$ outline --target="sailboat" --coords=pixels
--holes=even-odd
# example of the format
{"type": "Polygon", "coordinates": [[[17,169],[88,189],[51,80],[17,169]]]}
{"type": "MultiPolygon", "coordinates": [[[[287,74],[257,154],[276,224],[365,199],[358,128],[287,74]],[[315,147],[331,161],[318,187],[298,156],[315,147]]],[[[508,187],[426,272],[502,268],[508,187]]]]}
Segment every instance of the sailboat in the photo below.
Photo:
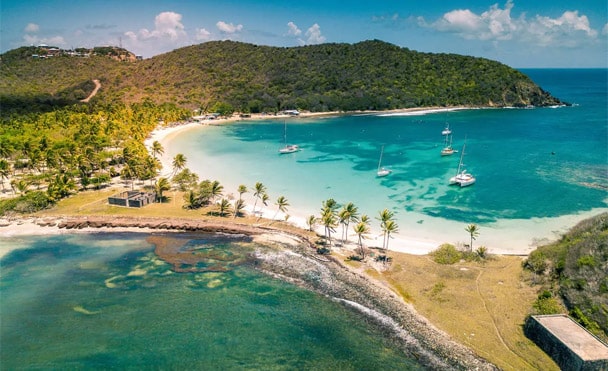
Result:
{"type": "Polygon", "coordinates": [[[463,161],[465,152],[466,140],[462,149],[459,163],[456,175],[450,178],[449,183],[451,185],[457,184],[461,187],[465,187],[474,184],[476,180],[474,176],[467,172],[466,169],[463,169],[463,161]]]}
{"type": "Polygon", "coordinates": [[[300,149],[297,145],[287,144],[287,130],[286,121],[284,121],[284,147],[278,150],[280,154],[284,154],[293,153],[299,151],[300,149]]]}
{"type": "Polygon", "coordinates": [[[446,128],[442,131],[442,135],[446,138],[444,138],[444,147],[441,151],[441,156],[449,156],[455,153],[456,151],[452,147],[452,132],[450,128],[449,129],[449,124],[446,124],[446,128]]]}
{"type": "Polygon", "coordinates": [[[392,171],[381,166],[382,159],[383,155],[384,146],[382,146],[380,157],[378,165],[377,174],[378,177],[383,177],[389,175],[392,171]]]}

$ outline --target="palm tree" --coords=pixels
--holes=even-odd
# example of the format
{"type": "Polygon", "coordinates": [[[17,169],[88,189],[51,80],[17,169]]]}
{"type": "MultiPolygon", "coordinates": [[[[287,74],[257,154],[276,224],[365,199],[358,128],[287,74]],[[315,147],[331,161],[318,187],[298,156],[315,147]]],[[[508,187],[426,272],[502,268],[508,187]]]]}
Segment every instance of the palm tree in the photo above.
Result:
{"type": "Polygon", "coordinates": [[[388,222],[393,220],[394,214],[393,212],[388,210],[389,209],[384,209],[379,213],[379,217],[377,218],[381,221],[380,225],[384,233],[383,234],[383,249],[387,244],[387,238],[386,225],[388,222]]]}
{"type": "Polygon", "coordinates": [[[313,231],[314,228],[318,220],[314,215],[310,215],[306,220],[306,222],[309,231],[313,231]]]}
{"type": "Polygon", "coordinates": [[[331,233],[334,232],[337,225],[336,215],[335,210],[329,207],[323,207],[321,217],[321,222],[325,228],[325,236],[328,241],[331,247],[331,233]]]}
{"type": "Polygon", "coordinates": [[[465,229],[470,235],[470,241],[469,250],[472,251],[473,247],[473,240],[477,240],[476,239],[479,235],[480,234],[478,226],[475,224],[469,224],[465,229]]]}
{"type": "Polygon", "coordinates": [[[218,203],[219,207],[219,213],[221,217],[222,217],[230,212],[230,208],[231,206],[229,200],[222,198],[222,200],[218,203]]]}
{"type": "Polygon", "coordinates": [[[175,175],[178,171],[183,169],[186,165],[187,160],[185,156],[183,154],[179,153],[174,156],[172,163],[173,169],[173,175],[175,175]]]}
{"type": "Polygon", "coordinates": [[[384,246],[387,251],[388,247],[391,233],[395,233],[398,232],[398,227],[397,223],[393,220],[388,220],[384,225],[382,228],[384,233],[386,237],[386,245],[384,246]]]}
{"type": "Polygon", "coordinates": [[[253,209],[253,213],[255,214],[255,210],[257,203],[258,199],[261,199],[262,197],[266,192],[266,188],[261,182],[257,182],[254,187],[254,197],[256,198],[253,209]]]}
{"type": "Polygon", "coordinates": [[[242,184],[238,186],[238,190],[237,190],[239,194],[239,200],[242,200],[242,196],[243,194],[248,192],[247,186],[242,184]]]}
{"type": "MultiPolygon", "coordinates": [[[[263,193],[260,197],[261,200],[263,205],[266,206],[268,206],[268,202],[270,198],[267,193],[263,193]]],[[[260,213],[258,219],[258,220],[262,217],[262,213],[260,213]]]]}
{"type": "Polygon", "coordinates": [[[9,178],[10,176],[10,166],[9,162],[5,159],[0,159],[0,182],[2,185],[2,190],[6,189],[5,188],[4,184],[4,180],[9,178]]]}
{"type": "Polygon", "coordinates": [[[365,238],[365,235],[369,233],[370,229],[368,224],[362,221],[361,221],[354,225],[353,228],[354,232],[357,234],[358,238],[358,243],[360,250],[360,254],[364,259],[365,257],[365,252],[363,248],[362,241],[363,238],[365,238]]]}
{"type": "Polygon", "coordinates": [[[171,185],[168,179],[163,177],[161,177],[156,181],[155,186],[155,190],[157,194],[157,195],[158,202],[163,202],[164,200],[163,196],[163,192],[171,189],[171,185]]]}
{"type": "Polygon", "coordinates": [[[344,205],[342,209],[338,215],[340,224],[343,226],[342,237],[343,240],[346,244],[348,237],[348,229],[350,222],[358,222],[358,208],[351,202],[344,205]]]}
{"type": "Polygon", "coordinates": [[[223,192],[223,186],[216,180],[211,183],[210,190],[210,196],[212,202],[216,197],[217,197],[221,196],[223,192]]]}
{"type": "Polygon", "coordinates": [[[245,205],[244,200],[240,199],[239,199],[235,201],[234,206],[234,213],[233,215],[235,219],[237,216],[241,216],[245,207],[245,205]]]}
{"type": "Polygon", "coordinates": [[[157,157],[157,155],[161,155],[164,154],[164,149],[162,145],[159,141],[158,142],[157,140],[152,143],[151,151],[153,155],[153,158],[156,159],[157,157]]]}
{"type": "Polygon", "coordinates": [[[199,207],[199,203],[198,196],[196,192],[192,190],[189,190],[184,196],[184,205],[183,207],[187,209],[195,209],[199,207]]]}
{"type": "Polygon", "coordinates": [[[278,208],[273,218],[274,219],[276,219],[276,215],[277,217],[279,211],[286,213],[287,209],[287,206],[289,206],[289,204],[287,200],[284,196],[279,196],[276,202],[276,205],[278,205],[278,208]]]}

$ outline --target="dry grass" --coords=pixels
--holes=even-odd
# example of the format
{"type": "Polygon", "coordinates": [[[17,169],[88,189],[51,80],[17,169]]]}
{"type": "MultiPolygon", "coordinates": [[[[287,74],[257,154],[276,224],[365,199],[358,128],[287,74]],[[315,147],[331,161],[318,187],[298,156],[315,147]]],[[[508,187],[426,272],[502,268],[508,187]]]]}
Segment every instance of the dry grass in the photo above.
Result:
{"type": "Polygon", "coordinates": [[[536,298],[536,290],[521,281],[521,257],[507,256],[496,257],[486,263],[464,262],[453,265],[439,265],[426,256],[392,253],[393,263],[388,269],[380,273],[368,274],[388,285],[406,301],[412,303],[418,312],[459,342],[468,346],[481,356],[505,370],[530,370],[534,369],[555,370],[559,369],[552,360],[523,334],[523,323],[531,308],[531,304],[536,298]]]}
{"type": "MultiPolygon", "coordinates": [[[[524,336],[522,326],[536,296],[536,290],[522,282],[521,258],[510,256],[496,257],[483,264],[474,262],[463,262],[453,265],[439,265],[429,257],[397,253],[390,253],[394,260],[387,269],[379,271],[370,266],[357,262],[346,262],[347,265],[381,282],[414,306],[418,312],[439,328],[447,333],[455,340],[472,348],[476,353],[505,370],[559,370],[557,366],[547,355],[524,336]]],[[[112,206],[107,203],[107,197],[125,189],[113,188],[108,190],[83,192],[60,201],[56,208],[37,213],[38,216],[63,216],[94,215],[148,217],[168,217],[226,221],[231,219],[211,216],[207,213],[215,209],[183,210],[182,193],[168,191],[169,203],[149,205],[141,209],[112,206]]],[[[271,225],[291,230],[296,228],[286,223],[259,220],[254,217],[237,218],[238,223],[249,224],[271,225]]]]}

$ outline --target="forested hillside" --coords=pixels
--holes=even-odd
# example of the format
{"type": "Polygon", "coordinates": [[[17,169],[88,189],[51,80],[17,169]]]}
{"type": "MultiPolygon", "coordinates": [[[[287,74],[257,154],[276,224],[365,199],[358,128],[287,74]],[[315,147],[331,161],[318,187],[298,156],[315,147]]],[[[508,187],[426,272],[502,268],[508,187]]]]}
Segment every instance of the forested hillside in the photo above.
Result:
{"type": "Polygon", "coordinates": [[[226,104],[241,112],[274,112],[284,109],[295,109],[315,111],[347,111],[369,109],[380,110],[424,106],[449,106],[460,105],[483,106],[543,106],[563,103],[532,82],[527,76],[503,64],[485,59],[451,54],[420,53],[379,41],[367,41],[355,44],[324,44],[289,48],[261,46],[229,41],[217,41],[187,47],[135,63],[127,63],[101,56],[88,58],[58,57],[41,60],[32,58],[27,49],[22,48],[2,54],[0,68],[0,101],[5,109],[42,107],[73,103],[85,96],[91,86],[90,80],[98,78],[103,86],[95,100],[104,104],[114,102],[134,103],[149,99],[156,103],[175,103],[183,107],[207,109],[218,103],[226,104]]]}
{"type": "Polygon", "coordinates": [[[608,214],[604,213],[584,221],[574,227],[557,242],[541,247],[531,253],[524,266],[534,273],[543,285],[545,289],[539,297],[538,306],[542,314],[548,314],[554,311],[546,304],[551,302],[554,297],[561,299],[571,315],[583,325],[599,336],[608,339],[608,214]]]}

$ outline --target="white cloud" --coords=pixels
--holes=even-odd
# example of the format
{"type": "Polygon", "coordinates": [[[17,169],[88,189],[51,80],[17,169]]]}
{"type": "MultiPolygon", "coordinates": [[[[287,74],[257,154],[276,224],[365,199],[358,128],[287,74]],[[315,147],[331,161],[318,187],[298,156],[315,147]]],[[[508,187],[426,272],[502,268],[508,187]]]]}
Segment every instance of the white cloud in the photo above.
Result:
{"type": "Polygon", "coordinates": [[[601,34],[604,35],[608,35],[608,23],[606,23],[602,29],[601,34]]]}
{"type": "Polygon", "coordinates": [[[199,41],[206,41],[211,39],[211,33],[204,28],[197,28],[196,30],[195,39],[199,41]]]}
{"type": "Polygon", "coordinates": [[[298,39],[301,45],[302,44],[317,44],[324,43],[326,39],[321,33],[320,26],[316,23],[310,27],[306,32],[305,35],[307,38],[306,40],[298,39]]]}
{"type": "Polygon", "coordinates": [[[288,35],[299,36],[302,32],[295,23],[290,21],[287,25],[289,29],[288,31],[288,35]]]}
{"type": "Polygon", "coordinates": [[[65,40],[62,36],[44,37],[40,37],[36,35],[31,35],[27,34],[22,37],[26,45],[36,45],[45,44],[51,46],[59,46],[63,47],[67,44],[65,40]]]}
{"type": "Polygon", "coordinates": [[[145,28],[140,29],[137,33],[130,31],[125,32],[125,34],[131,41],[143,41],[151,39],[166,40],[176,41],[187,37],[183,24],[181,23],[182,15],[174,12],[162,12],[155,17],[155,28],[151,31],[145,28]]]}
{"type": "Polygon", "coordinates": [[[39,25],[34,23],[28,23],[24,30],[27,33],[37,33],[39,30],[39,25]]]}
{"type": "Polygon", "coordinates": [[[486,11],[478,15],[468,9],[459,9],[448,12],[435,22],[427,23],[421,16],[416,19],[420,26],[431,28],[444,32],[452,32],[463,38],[473,40],[486,40],[495,42],[506,40],[521,41],[541,46],[555,45],[573,47],[596,40],[598,31],[592,29],[586,15],[579,15],[578,11],[565,11],[558,19],[540,15],[528,20],[523,13],[519,18],[512,18],[511,12],[514,6],[512,1],[508,0],[502,10],[497,3],[493,5],[486,11]]]}
{"type": "Polygon", "coordinates": [[[220,32],[227,34],[233,34],[239,32],[243,29],[243,24],[235,25],[231,23],[227,23],[222,21],[217,21],[216,26],[220,32]]]}

